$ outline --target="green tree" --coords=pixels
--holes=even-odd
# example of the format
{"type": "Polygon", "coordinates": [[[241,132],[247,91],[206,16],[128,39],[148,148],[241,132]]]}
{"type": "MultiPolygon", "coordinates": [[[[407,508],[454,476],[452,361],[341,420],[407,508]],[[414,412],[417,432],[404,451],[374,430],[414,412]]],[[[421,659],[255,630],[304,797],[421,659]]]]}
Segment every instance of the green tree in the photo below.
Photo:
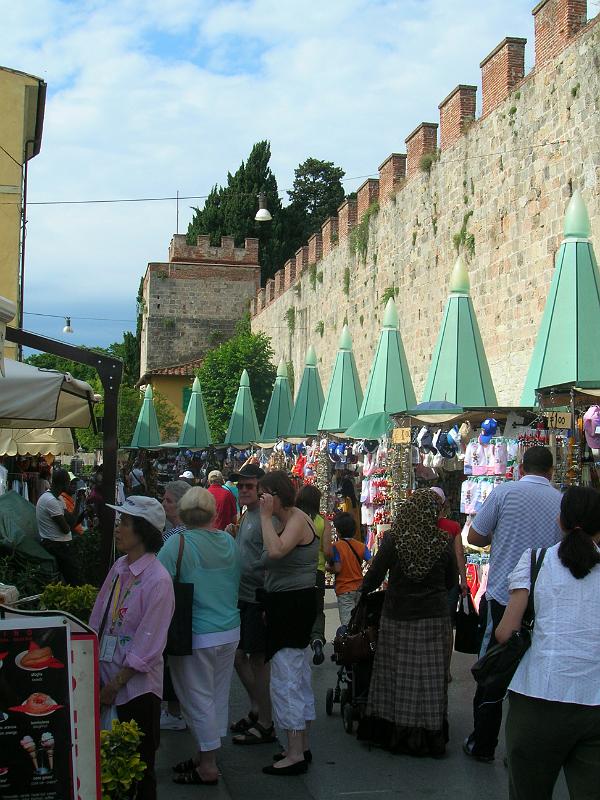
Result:
{"type": "Polygon", "coordinates": [[[202,208],[194,207],[194,215],[189,225],[187,235],[189,244],[195,244],[197,235],[210,235],[212,245],[218,246],[223,235],[233,236],[237,246],[243,246],[245,237],[259,238],[259,258],[261,266],[261,276],[263,283],[283,265],[285,251],[284,236],[285,222],[275,177],[269,166],[271,151],[269,141],[261,141],[254,145],[247,160],[243,162],[234,174],[228,173],[226,187],[213,187],[202,208]],[[254,222],[257,209],[257,194],[264,190],[273,221],[267,224],[254,222]]]}
{"type": "Polygon", "coordinates": [[[295,169],[295,175],[292,188],[288,193],[290,204],[286,209],[288,216],[288,233],[295,237],[299,247],[305,243],[311,235],[319,231],[327,218],[335,215],[345,196],[342,181],[345,171],[330,161],[324,161],[309,157],[295,169]]]}
{"type": "MultiPolygon", "coordinates": [[[[143,400],[141,393],[134,387],[123,384],[120,389],[118,405],[118,431],[119,443],[121,447],[129,446],[131,442],[143,400]]],[[[179,424],[168,402],[160,393],[154,392],[154,402],[162,441],[172,441],[179,434],[179,424]]],[[[85,451],[93,451],[102,447],[102,433],[94,434],[92,427],[85,429],[77,429],[75,432],[78,443],[85,451]]],[[[95,413],[97,418],[102,418],[104,411],[104,404],[102,400],[96,405],[95,413]]],[[[92,383],[93,388],[101,394],[101,385],[97,377],[92,383]]]]}
{"type": "Polygon", "coordinates": [[[223,443],[237,393],[241,373],[244,368],[248,370],[252,394],[259,423],[263,422],[271,395],[276,375],[276,368],[272,362],[274,354],[269,337],[262,333],[252,334],[247,316],[238,326],[235,335],[226,342],[206,353],[198,373],[202,386],[202,391],[214,443],[223,443]]]}

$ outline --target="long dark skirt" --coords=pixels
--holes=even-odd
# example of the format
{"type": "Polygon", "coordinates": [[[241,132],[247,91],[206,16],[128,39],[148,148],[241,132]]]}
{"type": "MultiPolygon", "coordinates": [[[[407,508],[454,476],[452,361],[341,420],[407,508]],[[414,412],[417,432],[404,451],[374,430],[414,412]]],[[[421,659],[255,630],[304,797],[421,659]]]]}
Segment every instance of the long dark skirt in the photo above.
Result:
{"type": "Polygon", "coordinates": [[[448,658],[451,629],[449,617],[401,621],[382,617],[365,715],[359,726],[358,736],[395,752],[438,757],[443,755],[448,738],[447,708],[448,658]]]}

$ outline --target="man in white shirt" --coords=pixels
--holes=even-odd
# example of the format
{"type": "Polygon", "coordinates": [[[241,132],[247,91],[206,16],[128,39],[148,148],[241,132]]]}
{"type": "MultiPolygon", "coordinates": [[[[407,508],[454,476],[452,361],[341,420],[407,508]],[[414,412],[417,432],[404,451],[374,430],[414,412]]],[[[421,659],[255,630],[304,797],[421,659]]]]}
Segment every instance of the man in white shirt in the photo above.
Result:
{"type": "MultiPolygon", "coordinates": [[[[550,483],[553,472],[553,458],[549,448],[536,446],[526,450],[522,466],[523,478],[517,482],[511,481],[495,486],[475,518],[468,535],[468,542],[481,548],[491,544],[487,591],[486,626],[480,656],[497,643],[494,634],[508,603],[509,577],[526,549],[551,547],[562,539],[559,522],[561,495],[550,483]]],[[[492,697],[478,686],[474,699],[474,729],[463,745],[464,753],[481,761],[493,761],[502,719],[502,698],[492,697]]]]}
{"type": "Polygon", "coordinates": [[[61,493],[69,489],[70,481],[69,475],[65,470],[57,469],[53,472],[51,489],[41,495],[36,506],[36,515],[38,530],[42,545],[55,558],[60,572],[66,583],[73,586],[81,584],[80,573],[73,550],[71,529],[79,522],[74,515],[68,513],[59,498],[61,493]]]}

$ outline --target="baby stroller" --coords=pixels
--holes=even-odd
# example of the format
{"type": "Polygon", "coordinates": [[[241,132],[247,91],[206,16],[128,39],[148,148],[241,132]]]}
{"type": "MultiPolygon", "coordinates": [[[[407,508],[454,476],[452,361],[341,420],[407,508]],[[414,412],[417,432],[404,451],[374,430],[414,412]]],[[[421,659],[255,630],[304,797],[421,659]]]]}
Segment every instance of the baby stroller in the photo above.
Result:
{"type": "Polygon", "coordinates": [[[331,716],[335,704],[339,703],[344,728],[348,734],[353,734],[354,722],[360,720],[366,707],[381,613],[386,591],[378,591],[371,594],[362,596],[353,612],[348,626],[342,626],[338,629],[334,642],[334,653],[331,659],[339,665],[336,686],[327,690],[326,697],[326,713],[331,716]]]}

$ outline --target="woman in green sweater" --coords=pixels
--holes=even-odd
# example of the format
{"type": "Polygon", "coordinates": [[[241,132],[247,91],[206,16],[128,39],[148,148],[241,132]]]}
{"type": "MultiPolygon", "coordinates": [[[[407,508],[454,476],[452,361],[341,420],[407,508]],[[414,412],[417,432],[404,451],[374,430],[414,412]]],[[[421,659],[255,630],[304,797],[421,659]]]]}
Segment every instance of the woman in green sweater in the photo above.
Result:
{"type": "Polygon", "coordinates": [[[235,655],[240,633],[240,619],[237,607],[240,567],[238,552],[234,539],[230,534],[214,529],[212,525],[216,510],[214,497],[205,489],[194,486],[183,495],[178,505],[179,518],[188,529],[169,538],[157,556],[171,576],[175,576],[181,537],[184,543],[180,575],[181,582],[194,584],[193,615],[193,653],[188,656],[169,656],[171,676],[183,715],[196,740],[198,757],[181,762],[174,767],[175,783],[215,785],[218,780],[216,754],[221,745],[221,738],[227,734],[229,693],[235,655]]]}

